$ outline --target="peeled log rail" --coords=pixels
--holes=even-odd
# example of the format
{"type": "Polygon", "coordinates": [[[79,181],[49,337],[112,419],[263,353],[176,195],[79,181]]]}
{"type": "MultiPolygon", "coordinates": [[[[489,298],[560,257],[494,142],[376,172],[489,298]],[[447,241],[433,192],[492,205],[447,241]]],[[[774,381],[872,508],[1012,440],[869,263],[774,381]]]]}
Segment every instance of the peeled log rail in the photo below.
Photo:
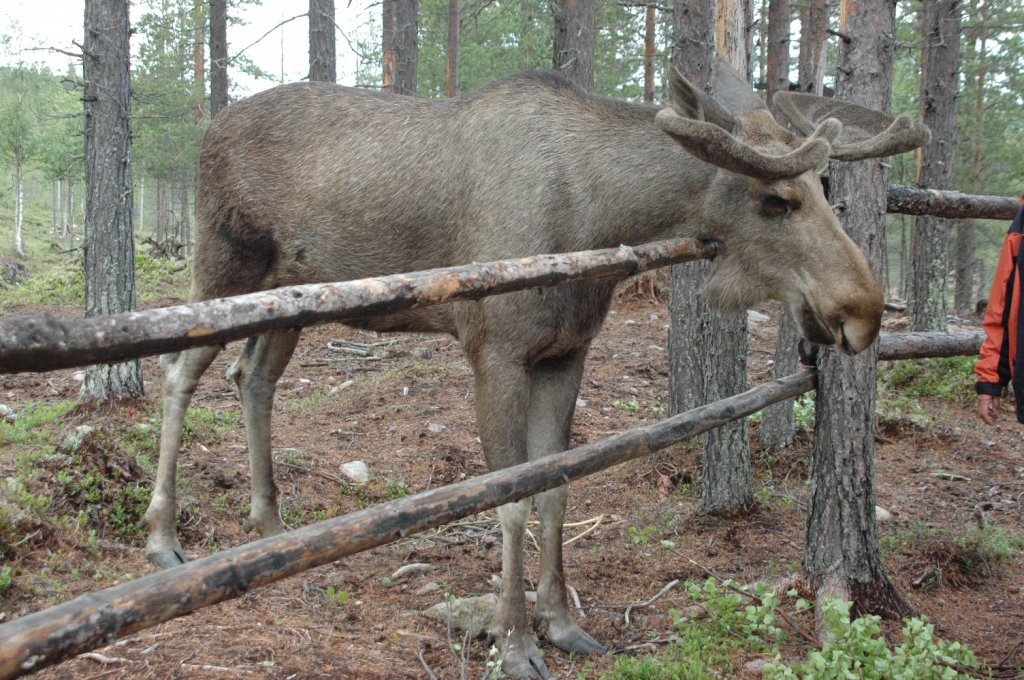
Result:
{"type": "Polygon", "coordinates": [[[516,500],[653,452],[755,412],[772,403],[801,394],[815,387],[816,372],[808,371],[758,386],[744,393],[697,408],[646,427],[633,430],[582,447],[363,510],[238,547],[94,593],[0,625],[0,679],[20,677],[151,626],[239,596],[255,588],[371,548],[516,500]]]}
{"type": "Polygon", "coordinates": [[[912,333],[884,333],[880,335],[878,356],[879,360],[894,360],[977,355],[986,334],[979,332],[949,333],[927,332],[914,332],[912,333]]]}
{"type": "Polygon", "coordinates": [[[914,215],[928,215],[947,218],[960,218],[1013,220],[1021,204],[1017,198],[966,194],[958,192],[916,188],[902,185],[890,185],[887,197],[887,212],[914,215]]]}
{"type": "Polygon", "coordinates": [[[0,373],[43,371],[123,361],[132,358],[168,353],[202,345],[221,344],[278,329],[370,316],[456,300],[477,299],[487,295],[584,280],[627,276],[671,264],[715,257],[718,242],[681,239],[640,245],[556,255],[545,255],[333,283],[299,285],[185,305],[77,320],[58,319],[47,315],[18,315],[0,319],[0,373]]]}

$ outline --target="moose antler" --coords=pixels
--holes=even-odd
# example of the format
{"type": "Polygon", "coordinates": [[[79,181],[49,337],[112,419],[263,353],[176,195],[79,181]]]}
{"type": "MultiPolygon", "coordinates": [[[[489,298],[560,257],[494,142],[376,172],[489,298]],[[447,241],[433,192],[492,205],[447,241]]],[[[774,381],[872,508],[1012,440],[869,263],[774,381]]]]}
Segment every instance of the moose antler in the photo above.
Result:
{"type": "Polygon", "coordinates": [[[838,121],[829,119],[823,121],[800,147],[783,155],[766,154],[744,143],[716,124],[697,119],[684,117],[671,108],[665,108],[658,112],[655,119],[656,124],[675,139],[694,156],[722,168],[749,176],[770,180],[797,176],[817,166],[830,156],[831,142],[840,134],[842,126],[838,121]]]}
{"type": "Polygon", "coordinates": [[[841,133],[833,144],[831,157],[838,160],[849,161],[893,155],[914,149],[928,143],[931,137],[929,129],[923,124],[915,123],[907,116],[893,117],[879,111],[837,100],[799,92],[779,92],[774,95],[773,102],[776,111],[787,119],[797,131],[805,135],[811,134],[817,122],[829,118],[838,119],[842,124],[841,133]]]}

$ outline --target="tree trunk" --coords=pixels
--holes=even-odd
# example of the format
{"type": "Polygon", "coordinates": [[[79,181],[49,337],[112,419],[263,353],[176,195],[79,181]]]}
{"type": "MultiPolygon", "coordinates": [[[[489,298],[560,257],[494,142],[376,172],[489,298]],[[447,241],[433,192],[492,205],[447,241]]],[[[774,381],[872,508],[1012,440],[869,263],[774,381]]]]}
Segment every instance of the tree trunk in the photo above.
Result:
{"type": "MultiPolygon", "coordinates": [[[[974,147],[972,157],[971,190],[976,193],[980,191],[984,155],[983,144],[985,132],[986,91],[988,76],[989,7],[987,2],[978,2],[978,33],[975,40],[976,57],[978,61],[978,70],[975,80],[975,128],[973,132],[974,147]]],[[[977,222],[972,219],[965,219],[958,224],[955,249],[956,262],[955,279],[954,308],[962,314],[973,310],[972,286],[977,236],[977,222]]]]}
{"type": "MultiPolygon", "coordinates": [[[[135,306],[134,249],[132,229],[132,179],[130,122],[131,111],[128,0],[85,0],[84,68],[85,92],[86,221],[85,226],[85,317],[131,311],[135,306]]],[[[82,401],[101,401],[142,396],[144,392],[140,361],[135,360],[120,364],[92,366],[87,370],[80,397],[82,401]]]]}
{"type": "MultiPolygon", "coordinates": [[[[746,419],[739,419],[708,433],[705,440],[701,507],[701,513],[723,516],[732,516],[747,513],[754,505],[748,425],[746,419]]],[[[705,401],[713,401],[744,392],[747,388],[748,333],[746,312],[729,315],[714,312],[703,328],[708,333],[701,345],[699,364],[706,367],[705,382],[705,401]]],[[[749,55],[749,0],[717,0],[717,51],[737,72],[746,73],[750,82],[749,55]]]]}
{"type": "Polygon", "coordinates": [[[448,23],[448,35],[446,55],[447,59],[447,97],[455,97],[459,92],[459,72],[460,16],[460,5],[459,0],[449,0],[448,23]]]}
{"type": "Polygon", "coordinates": [[[648,5],[645,10],[644,55],[643,59],[644,77],[644,102],[653,104],[655,91],[654,80],[656,25],[656,6],[648,5]]]}
{"type": "Polygon", "coordinates": [[[827,0],[808,0],[800,12],[801,22],[800,45],[798,68],[800,91],[822,95],[827,51],[827,36],[829,12],[827,0]]]}
{"type": "MultiPolygon", "coordinates": [[[[922,121],[932,130],[932,141],[918,151],[918,186],[933,189],[950,189],[954,178],[956,131],[956,104],[959,89],[961,1],[957,0],[935,0],[923,3],[922,18],[923,51],[922,56],[921,99],[922,121]]],[[[908,302],[910,331],[947,331],[946,281],[948,269],[949,221],[945,219],[922,215],[915,220],[911,244],[911,268],[912,280],[908,302]]]]}
{"type": "Polygon", "coordinates": [[[335,19],[335,5],[333,0],[309,0],[309,80],[314,81],[334,83],[337,81],[336,68],[336,42],[335,19]]]}
{"type": "Polygon", "coordinates": [[[418,47],[418,0],[383,0],[383,34],[382,41],[383,63],[383,90],[394,94],[415,95],[417,83],[418,47]]]}
{"type": "Polygon", "coordinates": [[[769,0],[768,6],[766,86],[767,100],[771,103],[774,93],[780,91],[788,91],[789,85],[791,0],[769,0]]]}
{"type": "MultiPolygon", "coordinates": [[[[745,313],[724,320],[710,310],[702,291],[711,267],[707,262],[673,268],[670,345],[670,403],[673,413],[683,412],[718,397],[743,391],[745,384],[745,360],[747,345],[745,313]]],[[[707,513],[731,515],[748,510],[753,501],[749,462],[749,446],[745,421],[738,421],[708,435],[705,442],[704,473],[701,510],[707,513]]],[[[691,82],[709,88],[714,48],[707,39],[715,34],[716,18],[712,2],[675,3],[673,16],[675,44],[672,61],[691,82]]],[[[739,60],[746,59],[745,49],[740,49],[739,60]]],[[[745,32],[739,31],[741,42],[745,41],[745,32]]]]}
{"type": "MultiPolygon", "coordinates": [[[[853,600],[857,612],[901,618],[911,610],[887,577],[881,560],[875,516],[875,499],[873,471],[877,364],[877,343],[855,357],[845,357],[833,349],[822,352],[818,360],[819,380],[817,393],[815,438],[812,453],[812,484],[803,567],[809,584],[819,591],[818,603],[831,595],[853,600]]],[[[895,0],[842,0],[840,33],[847,38],[840,41],[836,98],[887,112],[890,105],[895,28],[895,0]]],[[[888,165],[876,158],[867,161],[831,164],[831,203],[840,207],[840,218],[849,235],[863,250],[877,277],[881,274],[888,165]]]]}
{"type": "Polygon", "coordinates": [[[210,91],[210,115],[211,119],[217,115],[219,111],[227,107],[228,103],[228,84],[227,69],[228,61],[226,31],[227,21],[227,0],[210,0],[210,91]]]}
{"type": "Polygon", "coordinates": [[[203,0],[194,0],[193,11],[193,29],[194,33],[193,54],[193,82],[194,121],[200,130],[207,119],[206,94],[206,74],[205,55],[206,33],[206,18],[203,0]]]}
{"type": "Polygon", "coordinates": [[[15,157],[14,174],[13,178],[15,199],[14,224],[14,247],[16,255],[23,258],[26,256],[24,248],[23,226],[24,220],[24,161],[22,156],[19,152],[15,157]]]}
{"type": "MultiPolygon", "coordinates": [[[[791,9],[789,0],[770,0],[768,34],[769,38],[767,88],[770,103],[775,92],[789,90],[789,40],[791,9]]],[[[763,446],[769,449],[776,450],[787,448],[792,444],[795,433],[794,400],[786,400],[765,409],[758,433],[763,446]]],[[[772,373],[774,379],[795,373],[799,365],[799,329],[789,310],[783,304],[780,315],[772,373]]],[[[804,50],[822,51],[826,35],[823,30],[817,38],[821,41],[820,47],[808,38],[801,41],[799,63],[811,58],[804,54],[804,50]]],[[[806,74],[808,78],[818,77],[818,83],[809,82],[811,91],[821,91],[820,83],[824,73],[819,69],[806,74]]],[[[805,84],[801,79],[800,85],[802,90],[805,84]]],[[[806,11],[802,11],[802,18],[807,16],[806,11]]]]}
{"type": "Polygon", "coordinates": [[[553,0],[551,5],[554,16],[554,52],[553,63],[554,69],[586,92],[593,92],[595,81],[594,58],[595,36],[595,0],[553,0]]]}
{"type": "MultiPolygon", "coordinates": [[[[706,299],[700,294],[705,278],[712,271],[709,262],[673,266],[670,305],[669,364],[670,408],[673,414],[681,413],[706,403],[701,348],[709,334],[704,328],[711,315],[706,299]]],[[[710,85],[714,46],[708,41],[715,31],[714,3],[710,0],[698,0],[691,2],[676,2],[673,6],[673,47],[671,57],[672,64],[692,83],[707,90],[710,85]]]]}
{"type": "Polygon", "coordinates": [[[74,179],[69,173],[66,179],[67,185],[65,194],[66,200],[66,225],[65,238],[72,238],[75,232],[74,197],[74,179]]]}
{"type": "MultiPolygon", "coordinates": [[[[191,250],[191,234],[190,203],[189,199],[192,180],[188,179],[181,182],[179,188],[179,204],[181,213],[179,223],[180,227],[179,230],[181,250],[179,254],[186,256],[190,254],[191,250]]],[[[172,252],[168,254],[174,255],[176,253],[172,252]]]]}
{"type": "Polygon", "coordinates": [[[169,226],[167,190],[166,182],[162,179],[157,181],[157,194],[156,215],[154,231],[154,237],[157,242],[164,246],[169,237],[168,228],[169,226]]]}

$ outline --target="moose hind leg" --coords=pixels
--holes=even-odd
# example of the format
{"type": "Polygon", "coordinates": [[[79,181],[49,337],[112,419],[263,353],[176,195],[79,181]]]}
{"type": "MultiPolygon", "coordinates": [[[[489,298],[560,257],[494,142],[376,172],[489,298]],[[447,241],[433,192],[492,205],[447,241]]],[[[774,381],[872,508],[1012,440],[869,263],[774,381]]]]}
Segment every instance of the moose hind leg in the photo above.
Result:
{"type": "Polygon", "coordinates": [[[146,547],[146,554],[149,560],[161,567],[169,567],[184,563],[186,559],[176,533],[175,521],[177,457],[181,446],[185,414],[200,378],[220,351],[220,346],[205,346],[161,357],[161,366],[164,372],[163,393],[163,409],[158,466],[151,500],[143,520],[149,531],[146,547]]]}
{"type": "MultiPolygon", "coordinates": [[[[524,362],[507,357],[503,352],[482,350],[476,354],[469,353],[475,374],[475,403],[478,429],[488,468],[494,470],[525,462],[527,457],[526,430],[529,384],[524,362]]],[[[529,625],[524,585],[524,544],[525,530],[531,507],[530,498],[498,507],[498,514],[502,532],[502,574],[499,601],[488,631],[502,652],[502,672],[515,678],[551,678],[550,673],[537,646],[535,635],[529,625]]]]}
{"type": "Polygon", "coordinates": [[[240,356],[227,374],[238,386],[248,443],[252,484],[250,514],[243,526],[246,532],[256,529],[264,537],[283,532],[287,529],[280,517],[277,499],[277,490],[273,480],[271,441],[271,410],[277,383],[292,356],[301,333],[297,329],[270,333],[249,340],[240,356]]]}
{"type": "MultiPolygon", "coordinates": [[[[541,551],[541,571],[533,626],[543,630],[545,638],[564,651],[586,655],[605,652],[605,647],[584,631],[575,621],[569,611],[562,553],[562,529],[568,493],[568,484],[536,495],[535,499],[542,524],[541,551]]],[[[569,449],[570,431],[587,348],[583,348],[566,357],[542,362],[535,366],[532,374],[528,426],[528,448],[530,460],[569,449]]]]}

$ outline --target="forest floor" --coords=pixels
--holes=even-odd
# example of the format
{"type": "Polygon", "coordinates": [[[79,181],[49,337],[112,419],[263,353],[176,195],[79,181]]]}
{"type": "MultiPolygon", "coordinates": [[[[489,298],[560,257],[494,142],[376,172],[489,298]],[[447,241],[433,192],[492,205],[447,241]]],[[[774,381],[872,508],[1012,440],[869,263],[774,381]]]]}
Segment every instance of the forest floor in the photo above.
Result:
{"type": "MultiPolygon", "coordinates": [[[[98,651],[37,674],[42,678],[367,678],[484,677],[489,646],[477,639],[458,652],[461,637],[421,613],[450,594],[460,597],[496,592],[493,579],[500,567],[500,534],[493,511],[307,572],[129,637],[98,651]],[[410,562],[429,566],[402,578],[392,574],[410,562]]],[[[763,451],[752,424],[758,511],[741,521],[698,517],[701,448],[695,442],[618,466],[571,485],[567,522],[600,523],[565,549],[566,572],[582,603],[581,624],[611,650],[600,658],[576,659],[542,643],[548,665],[558,678],[599,677],[623,654],[656,653],[677,631],[671,612],[691,605],[681,586],[625,617],[627,605],[646,602],[674,579],[703,580],[709,572],[745,583],[797,573],[803,552],[811,432],[801,431],[794,446],[782,452],[763,451]]],[[[295,527],[485,472],[474,422],[471,372],[454,340],[440,336],[369,336],[338,325],[308,329],[278,389],[274,425],[276,473],[286,522],[295,527]],[[372,479],[363,487],[342,479],[341,465],[357,459],[367,463],[372,479]],[[364,358],[333,350],[339,340],[363,344],[368,353],[364,358]]],[[[876,455],[877,502],[894,516],[880,526],[885,564],[900,592],[936,625],[938,635],[968,644],[985,663],[1024,662],[1024,560],[1018,547],[999,560],[975,559],[966,547],[980,522],[1020,536],[1024,490],[1024,430],[1005,409],[996,428],[985,427],[974,415],[973,394],[958,400],[882,396],[876,455]]],[[[137,490],[151,484],[158,419],[159,370],[155,359],[143,361],[149,400],[111,412],[67,411],[39,441],[0,447],[0,480],[17,477],[40,503],[37,517],[22,516],[17,543],[0,541],[0,557],[13,581],[0,592],[0,620],[5,621],[154,570],[143,555],[137,490]],[[59,439],[82,423],[99,428],[77,453],[53,453],[59,439]]],[[[196,392],[197,411],[180,462],[180,532],[186,552],[196,557],[252,539],[241,531],[248,500],[248,465],[237,400],[223,375],[242,345],[236,342],[222,353],[196,392]]],[[[662,417],[667,405],[667,311],[665,303],[620,296],[590,355],[575,421],[573,445],[591,442],[662,417]]],[[[25,418],[37,405],[77,399],[76,370],[0,377],[0,401],[25,418]]],[[[779,309],[765,307],[771,321],[751,324],[751,383],[767,381],[779,309]]],[[[12,311],[76,315],[76,309],[32,307],[12,311]]],[[[538,574],[537,551],[529,544],[527,574],[538,574]]],[[[754,651],[721,674],[735,677],[754,651]]],[[[802,658],[804,651],[795,641],[783,654],[802,658]]],[[[591,526],[568,527],[569,538],[591,526]]]]}

